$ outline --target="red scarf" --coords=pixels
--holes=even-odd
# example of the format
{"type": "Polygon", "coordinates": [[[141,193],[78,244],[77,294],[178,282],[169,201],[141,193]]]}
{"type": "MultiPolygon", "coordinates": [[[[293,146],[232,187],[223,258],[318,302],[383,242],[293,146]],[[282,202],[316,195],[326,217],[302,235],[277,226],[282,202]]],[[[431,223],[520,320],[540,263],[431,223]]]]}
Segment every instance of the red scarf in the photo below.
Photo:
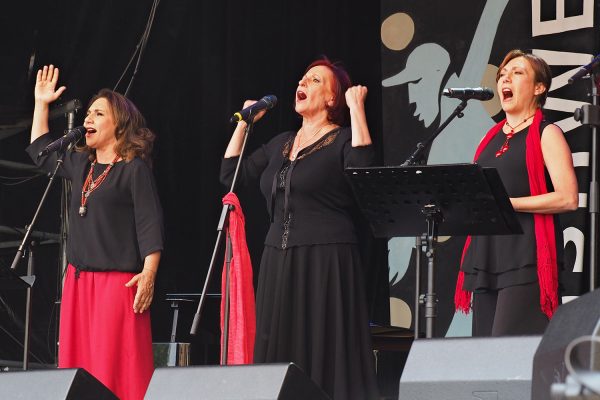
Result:
{"type": "MultiPolygon", "coordinates": [[[[233,256],[230,266],[230,307],[227,364],[251,364],[253,360],[253,353],[256,327],[254,290],[253,285],[253,272],[245,236],[245,220],[239,200],[233,191],[223,197],[223,204],[233,205],[233,209],[229,214],[229,225],[224,234],[231,234],[231,241],[233,256]]],[[[220,321],[222,335],[220,340],[223,345],[223,334],[226,286],[226,266],[224,265],[222,276],[221,316],[220,321]]]]}
{"type": "MultiPolygon", "coordinates": [[[[540,291],[540,304],[542,312],[550,318],[558,306],[558,272],[556,256],[556,245],[553,215],[533,213],[536,239],[537,268],[540,291]]],[[[540,126],[542,119],[542,111],[537,109],[526,139],[526,162],[531,196],[548,193],[546,183],[545,170],[541,145],[541,137],[540,126]]],[[[457,311],[468,313],[471,306],[471,292],[463,290],[464,274],[461,268],[458,275],[455,297],[455,306],[457,311]]],[[[475,163],[483,150],[496,134],[500,132],[507,120],[503,120],[490,129],[477,148],[474,158],[475,163]]],[[[461,259],[461,267],[471,240],[470,235],[466,240],[461,259]]]]}

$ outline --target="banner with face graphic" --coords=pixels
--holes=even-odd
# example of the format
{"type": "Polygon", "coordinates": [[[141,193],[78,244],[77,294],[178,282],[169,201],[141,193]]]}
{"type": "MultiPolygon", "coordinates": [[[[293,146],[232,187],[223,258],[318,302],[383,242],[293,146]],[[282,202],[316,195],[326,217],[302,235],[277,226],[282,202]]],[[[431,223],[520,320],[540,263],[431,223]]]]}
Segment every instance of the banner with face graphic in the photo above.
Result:
{"type": "MultiPolygon", "coordinates": [[[[542,57],[551,67],[553,78],[544,110],[546,118],[557,123],[563,130],[571,149],[579,186],[579,210],[559,216],[564,236],[564,267],[559,276],[563,302],[589,290],[589,223],[588,202],[591,141],[591,128],[576,122],[572,115],[576,109],[593,101],[589,96],[592,86],[590,79],[582,79],[568,85],[568,78],[600,51],[598,24],[593,17],[600,7],[592,0],[569,1],[465,0],[428,2],[383,0],[381,30],[382,52],[382,70],[385,165],[400,165],[411,155],[418,143],[430,136],[451,114],[461,101],[443,96],[444,88],[487,87],[494,90],[496,97],[487,101],[470,100],[461,118],[454,118],[433,142],[426,158],[427,164],[442,164],[471,162],[478,143],[492,125],[504,118],[498,98],[495,79],[498,66],[508,51],[519,48],[542,57]]],[[[438,315],[435,322],[435,336],[469,336],[471,331],[470,315],[454,314],[453,297],[464,237],[443,237],[436,247],[435,287],[438,298],[438,315]]],[[[389,239],[389,268],[392,325],[411,327],[415,308],[414,237],[389,239]]],[[[426,289],[423,280],[421,294],[426,289]]]]}

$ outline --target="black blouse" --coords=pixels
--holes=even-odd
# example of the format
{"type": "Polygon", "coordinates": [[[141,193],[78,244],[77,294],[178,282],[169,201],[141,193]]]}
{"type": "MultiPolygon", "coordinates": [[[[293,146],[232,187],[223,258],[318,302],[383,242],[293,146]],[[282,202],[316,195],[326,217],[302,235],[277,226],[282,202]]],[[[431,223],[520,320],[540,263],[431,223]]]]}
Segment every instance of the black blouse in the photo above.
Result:
{"type": "MultiPolygon", "coordinates": [[[[512,286],[530,283],[537,281],[537,254],[533,213],[517,212],[516,215],[524,234],[509,235],[473,236],[462,266],[465,276],[464,288],[471,291],[479,291],[489,289],[495,290],[512,286]]],[[[477,163],[485,167],[496,167],[509,197],[523,197],[531,195],[526,162],[526,139],[529,134],[541,134],[537,132],[530,132],[528,127],[516,133],[509,143],[509,150],[500,157],[494,156],[505,140],[505,135],[501,132],[494,136],[480,155],[477,163]]],[[[558,218],[554,218],[557,253],[557,259],[561,264],[563,240],[558,218]]],[[[549,176],[546,170],[546,180],[549,193],[554,190],[549,176]]],[[[548,125],[549,121],[541,121],[540,132],[548,125]]]]}
{"type": "MultiPolygon", "coordinates": [[[[284,132],[263,145],[242,162],[239,177],[240,185],[259,178],[261,191],[266,200],[271,219],[271,224],[265,241],[265,245],[281,248],[303,245],[335,243],[356,243],[357,239],[353,219],[357,210],[355,199],[348,179],[343,170],[347,167],[361,167],[373,165],[374,159],[374,151],[372,146],[351,147],[351,128],[338,128],[329,132],[316,142],[302,150],[295,161],[289,161],[289,153],[295,137],[295,132],[284,132]]],[[[221,182],[226,185],[230,184],[239,157],[223,158],[221,170],[221,182]]]]}
{"type": "MultiPolygon", "coordinates": [[[[87,201],[87,213],[83,217],[79,215],[82,187],[91,165],[86,152],[67,152],[58,174],[72,182],[71,200],[69,206],[69,235],[67,243],[67,256],[69,263],[82,270],[139,272],[143,267],[143,259],[151,253],[163,250],[164,235],[163,231],[162,212],[153,175],[148,165],[137,157],[129,162],[120,161],[115,164],[102,184],[91,193],[87,201]]],[[[37,154],[51,142],[50,135],[46,134],[37,139],[26,150],[37,166],[47,171],[53,171],[56,164],[57,152],[38,158],[37,154]]],[[[105,169],[108,165],[97,163],[93,170],[95,180],[105,169]]]]}

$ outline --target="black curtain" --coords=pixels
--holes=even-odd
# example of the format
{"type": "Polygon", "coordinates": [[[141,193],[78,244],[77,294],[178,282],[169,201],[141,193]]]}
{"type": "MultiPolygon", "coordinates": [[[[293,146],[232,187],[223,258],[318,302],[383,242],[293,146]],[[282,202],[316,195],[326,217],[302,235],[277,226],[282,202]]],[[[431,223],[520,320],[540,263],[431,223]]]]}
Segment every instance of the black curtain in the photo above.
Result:
{"type": "MultiPolygon", "coordinates": [[[[157,135],[154,157],[154,170],[164,211],[167,236],[152,313],[154,341],[168,341],[172,313],[164,299],[166,293],[187,293],[201,291],[214,244],[222,195],[227,191],[218,181],[220,161],[233,128],[228,122],[232,113],[240,109],[245,99],[258,99],[267,94],[275,94],[279,99],[277,107],[258,123],[249,142],[249,152],[283,130],[298,129],[300,120],[293,110],[295,88],[307,65],[321,54],[344,62],[354,82],[368,86],[367,115],[377,150],[381,153],[381,115],[380,2],[348,2],[340,0],[290,2],[262,0],[247,2],[236,0],[207,1],[163,0],[158,6],[148,42],[129,96],[138,106],[157,135]]],[[[34,75],[40,66],[52,63],[60,68],[60,83],[68,88],[57,104],[77,97],[86,105],[90,97],[102,87],[113,88],[131,57],[146,25],[152,5],[151,0],[89,1],[22,1],[0,15],[1,50],[0,77],[3,89],[0,93],[0,125],[7,126],[32,117],[34,75]]],[[[34,350],[45,363],[52,358],[54,291],[56,283],[57,245],[50,245],[47,256],[38,261],[40,278],[34,290],[38,292],[34,306],[34,331],[40,343],[34,350]]],[[[23,174],[0,167],[0,225],[23,226],[29,221],[46,181],[42,176],[17,186],[6,186],[6,180],[23,174]]],[[[388,321],[387,262],[384,243],[365,234],[366,279],[373,322],[384,323],[388,321]]],[[[264,201],[255,187],[239,191],[247,222],[247,235],[256,275],[267,221],[264,201]]],[[[202,319],[200,339],[189,339],[188,332],[195,305],[185,305],[179,327],[178,341],[202,342],[208,346],[196,359],[211,362],[217,346],[211,346],[218,333],[217,301],[208,304],[202,319]]],[[[19,133],[0,140],[0,159],[31,163],[23,151],[28,141],[28,128],[19,133]]],[[[54,190],[37,229],[52,232],[58,232],[58,190],[54,190]]],[[[17,337],[0,340],[1,359],[15,355],[17,337]]],[[[66,125],[64,119],[60,118],[52,123],[53,134],[60,134],[66,125]]],[[[219,292],[221,261],[211,284],[212,292],[219,292]]],[[[14,313],[19,319],[21,295],[1,293],[5,298],[16,297],[14,313]]],[[[130,69],[117,90],[124,92],[131,78],[130,69]]],[[[13,323],[3,317],[2,329],[11,331],[13,323]]],[[[85,109],[78,113],[77,125],[82,123],[85,109]]],[[[6,313],[10,305],[0,305],[0,313],[6,313]]],[[[7,251],[3,258],[11,259],[12,251],[7,251]]],[[[2,240],[18,240],[14,237],[1,236],[2,240]]]]}

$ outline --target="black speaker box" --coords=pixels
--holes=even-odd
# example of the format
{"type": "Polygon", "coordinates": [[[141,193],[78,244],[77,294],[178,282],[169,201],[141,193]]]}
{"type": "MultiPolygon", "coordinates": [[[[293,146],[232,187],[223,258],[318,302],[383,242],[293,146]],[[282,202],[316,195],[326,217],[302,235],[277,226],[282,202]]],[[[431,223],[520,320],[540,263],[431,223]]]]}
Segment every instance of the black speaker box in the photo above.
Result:
{"type": "Polygon", "coordinates": [[[399,400],[463,400],[467,399],[504,400],[529,400],[531,393],[531,382],[533,357],[541,338],[540,336],[525,336],[521,337],[422,339],[413,342],[400,382],[399,391],[399,400]]]}
{"type": "Polygon", "coordinates": [[[548,325],[534,358],[534,366],[532,382],[532,400],[550,399],[550,388],[553,383],[565,383],[567,372],[565,368],[564,359],[566,348],[571,341],[582,336],[598,336],[600,329],[600,290],[595,290],[559,307],[548,325]]]}
{"type": "Polygon", "coordinates": [[[252,399],[269,400],[273,399],[286,400],[325,400],[330,398],[294,363],[288,364],[265,364],[230,366],[172,367],[156,369],[152,377],[145,399],[149,400],[170,399],[186,400],[197,399],[213,400],[252,399]]]}
{"type": "Polygon", "coordinates": [[[27,371],[0,372],[0,399],[38,400],[42,399],[47,400],[119,400],[112,392],[85,370],[81,369],[62,369],[27,371]]]}

